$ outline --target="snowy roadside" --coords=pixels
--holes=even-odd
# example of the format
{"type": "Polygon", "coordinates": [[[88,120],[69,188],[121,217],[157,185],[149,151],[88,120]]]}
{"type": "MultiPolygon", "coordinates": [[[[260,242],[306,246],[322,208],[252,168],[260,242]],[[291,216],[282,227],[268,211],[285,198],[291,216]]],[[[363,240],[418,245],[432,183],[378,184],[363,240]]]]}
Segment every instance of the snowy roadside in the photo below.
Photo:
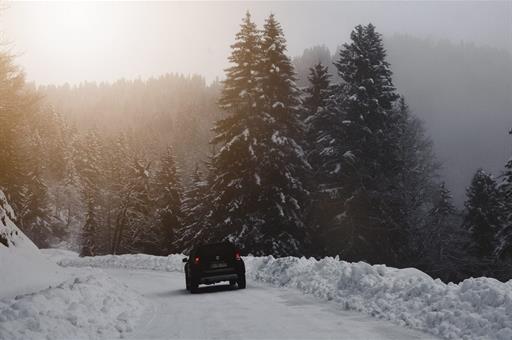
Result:
{"type": "Polygon", "coordinates": [[[468,279],[458,284],[446,284],[439,280],[434,280],[426,274],[413,268],[399,269],[378,265],[372,266],[364,262],[349,263],[332,258],[325,258],[321,260],[289,257],[276,259],[269,257],[250,257],[245,259],[248,269],[249,278],[276,286],[294,288],[322,299],[334,301],[345,309],[359,311],[375,317],[388,320],[399,325],[421,330],[448,339],[512,339],[512,281],[505,283],[489,278],[468,279]]]}
{"type": "Polygon", "coordinates": [[[183,272],[183,264],[182,259],[186,256],[179,254],[174,254],[166,257],[160,256],[154,256],[142,254],[110,255],[91,257],[78,257],[76,253],[68,251],[64,251],[56,249],[42,249],[41,251],[44,255],[53,260],[62,267],[84,267],[107,268],[141,269],[174,272],[183,272]]]}
{"type": "Polygon", "coordinates": [[[133,324],[138,320],[145,307],[145,303],[137,294],[121,283],[109,277],[100,270],[91,270],[87,274],[35,293],[18,296],[14,298],[0,300],[0,339],[10,340],[25,339],[98,339],[123,337],[124,333],[132,331],[133,324]]]}
{"type": "Polygon", "coordinates": [[[145,305],[141,297],[119,282],[109,277],[101,271],[96,269],[81,270],[65,269],[56,265],[54,260],[77,257],[76,253],[53,249],[46,257],[14,223],[14,213],[1,189],[0,191],[0,340],[35,339],[91,339],[121,337],[126,332],[131,331],[133,323],[137,321],[145,305]]]}
{"type": "MultiPolygon", "coordinates": [[[[325,258],[321,260],[289,257],[276,259],[271,256],[265,257],[245,257],[248,278],[279,287],[295,288],[324,300],[334,301],[343,309],[359,311],[378,318],[388,320],[394,323],[430,333],[448,339],[498,339],[503,340],[512,338],[512,281],[504,283],[488,278],[468,279],[459,284],[445,284],[439,280],[435,280],[417,269],[397,269],[379,265],[374,266],[364,263],[349,263],[332,258],[325,258]]],[[[63,257],[57,262],[63,266],[82,267],[125,268],[183,272],[182,255],[173,255],[166,257],[159,257],[137,254],[138,255],[104,256],[92,258],[63,257]]]]}

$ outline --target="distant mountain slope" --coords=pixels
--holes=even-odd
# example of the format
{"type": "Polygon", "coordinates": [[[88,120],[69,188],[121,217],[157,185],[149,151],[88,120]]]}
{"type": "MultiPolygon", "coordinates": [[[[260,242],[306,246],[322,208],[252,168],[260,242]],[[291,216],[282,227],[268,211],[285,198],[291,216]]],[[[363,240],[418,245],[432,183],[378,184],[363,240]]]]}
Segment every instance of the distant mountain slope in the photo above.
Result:
{"type": "Polygon", "coordinates": [[[196,75],[186,76],[175,74],[165,74],[157,78],[127,80],[123,79],[110,83],[85,82],[75,86],[66,84],[58,86],[51,85],[38,87],[38,93],[45,98],[45,102],[50,105],[75,126],[78,132],[84,132],[91,128],[96,128],[104,135],[116,135],[122,132],[130,132],[131,136],[141,140],[155,158],[170,145],[174,146],[179,162],[186,173],[191,172],[197,164],[206,158],[210,150],[209,141],[212,136],[210,130],[219,114],[216,102],[219,89],[219,83],[206,85],[204,78],[196,75]]]}
{"type": "Polygon", "coordinates": [[[435,42],[403,36],[395,36],[386,41],[389,55],[395,75],[395,82],[400,91],[405,95],[416,115],[423,119],[434,141],[438,157],[444,164],[443,174],[447,179],[459,204],[464,198],[464,191],[476,169],[482,167],[496,174],[500,173],[512,152],[512,140],[508,134],[512,124],[512,55],[508,52],[485,47],[479,47],[469,44],[454,44],[447,42],[435,42]]]}
{"type": "MultiPolygon", "coordinates": [[[[507,133],[512,126],[512,55],[508,51],[485,47],[480,47],[470,44],[456,44],[446,41],[438,42],[407,36],[396,36],[385,38],[385,44],[394,74],[394,81],[399,91],[405,96],[415,115],[424,121],[427,129],[433,140],[438,157],[443,163],[442,175],[447,181],[457,203],[463,205],[465,189],[476,169],[482,167],[498,175],[512,152],[512,141],[507,133]]],[[[304,86],[308,71],[307,66],[320,61],[329,62],[327,48],[318,46],[305,50],[303,56],[294,59],[299,79],[299,84],[304,86]]]]}

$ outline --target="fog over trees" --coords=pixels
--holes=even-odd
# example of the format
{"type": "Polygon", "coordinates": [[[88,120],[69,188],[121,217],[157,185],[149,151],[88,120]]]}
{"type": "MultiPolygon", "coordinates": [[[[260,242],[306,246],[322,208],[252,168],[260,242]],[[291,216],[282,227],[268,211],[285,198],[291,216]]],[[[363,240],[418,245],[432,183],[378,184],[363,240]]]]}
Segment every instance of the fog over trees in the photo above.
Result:
{"type": "Polygon", "coordinates": [[[207,84],[201,75],[166,74],[149,79],[121,80],[110,83],[84,82],[78,85],[28,85],[13,56],[3,52],[0,59],[0,125],[0,189],[5,191],[17,214],[19,227],[40,247],[60,246],[79,250],[82,256],[143,252],[158,255],[189,251],[194,243],[232,241],[246,254],[284,256],[340,256],[343,260],[382,263],[397,267],[416,267],[433,276],[455,281],[471,276],[487,275],[506,280],[512,276],[512,137],[508,135],[512,125],[512,58],[509,52],[471,45],[423,40],[407,36],[383,37],[372,23],[358,24],[334,53],[324,46],[314,46],[292,59],[287,50],[287,37],[278,17],[271,14],[260,24],[247,13],[234,37],[224,80],[207,84]]]}
{"type": "MultiPolygon", "coordinates": [[[[453,193],[456,205],[462,207],[466,187],[477,169],[483,166],[486,170],[499,174],[503,166],[503,161],[510,153],[510,137],[506,134],[512,123],[512,54],[505,49],[499,49],[464,43],[423,39],[405,35],[395,35],[384,38],[385,45],[393,71],[395,84],[397,88],[407,99],[409,105],[416,116],[423,120],[428,133],[432,138],[437,156],[442,163],[441,172],[453,193]]],[[[336,74],[332,62],[337,51],[331,51],[325,46],[320,45],[306,49],[302,55],[294,58],[299,86],[306,86],[309,66],[319,61],[328,66],[331,73],[336,80],[336,74]]]]}

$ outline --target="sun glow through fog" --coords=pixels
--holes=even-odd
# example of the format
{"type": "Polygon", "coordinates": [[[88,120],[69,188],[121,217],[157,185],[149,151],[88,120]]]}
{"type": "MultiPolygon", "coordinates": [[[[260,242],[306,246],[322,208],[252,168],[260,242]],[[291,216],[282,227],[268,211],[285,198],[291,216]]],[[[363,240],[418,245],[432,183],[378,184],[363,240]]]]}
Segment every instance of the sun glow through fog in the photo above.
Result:
{"type": "Polygon", "coordinates": [[[207,3],[177,2],[71,2],[21,2],[12,4],[6,12],[3,23],[8,38],[14,40],[14,48],[20,56],[18,60],[24,66],[29,80],[35,80],[42,84],[67,82],[74,84],[87,80],[100,81],[110,81],[121,78],[130,78],[158,76],[167,72],[180,72],[186,74],[200,73],[211,80],[220,73],[226,63],[226,58],[232,39],[219,40],[238,27],[238,19],[227,25],[216,24],[224,21],[226,10],[207,3]],[[213,62],[219,67],[209,69],[205,66],[213,62]],[[208,34],[212,39],[203,40],[208,34]]]}
{"type": "Polygon", "coordinates": [[[351,29],[357,24],[372,21],[388,37],[398,31],[426,37],[443,37],[454,41],[465,40],[492,41],[494,47],[510,40],[510,29],[502,24],[509,7],[483,4],[443,3],[443,7],[429,2],[363,2],[359,5],[352,2],[301,2],[234,1],[230,2],[160,1],[112,1],[70,2],[21,1],[7,3],[7,9],[0,13],[0,32],[11,45],[12,50],[18,57],[16,62],[24,68],[28,80],[43,84],[79,83],[83,81],[113,81],[120,78],[145,78],[171,72],[204,75],[208,81],[224,76],[223,69],[228,66],[227,57],[241,18],[248,9],[260,26],[269,12],[273,12],[281,21],[287,35],[289,56],[301,55],[305,48],[325,44],[334,52],[339,44],[347,40],[351,29]],[[455,16],[465,19],[455,27],[451,24],[455,16]],[[437,18],[434,25],[431,18],[437,18]]]}
{"type": "Polygon", "coordinates": [[[38,6],[37,11],[31,12],[31,24],[35,29],[32,31],[36,34],[38,42],[45,45],[49,53],[70,53],[68,51],[90,53],[98,52],[103,48],[107,47],[108,40],[115,35],[115,16],[110,16],[104,11],[95,11],[96,3],[71,2],[67,3],[60,2],[58,3],[45,3],[44,6],[38,6]]]}

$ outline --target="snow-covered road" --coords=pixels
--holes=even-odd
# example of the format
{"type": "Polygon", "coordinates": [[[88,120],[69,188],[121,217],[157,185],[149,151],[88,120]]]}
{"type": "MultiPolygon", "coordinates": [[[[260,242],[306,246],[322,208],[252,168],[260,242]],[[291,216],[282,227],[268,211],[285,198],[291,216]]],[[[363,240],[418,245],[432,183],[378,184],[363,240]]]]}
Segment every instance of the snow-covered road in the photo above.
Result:
{"type": "Polygon", "coordinates": [[[333,304],[319,301],[296,290],[270,287],[252,282],[248,282],[248,287],[244,290],[231,289],[228,285],[212,286],[204,286],[199,294],[192,295],[184,289],[183,273],[142,270],[112,269],[104,269],[107,273],[141,294],[148,300],[150,306],[132,333],[125,334],[127,338],[140,339],[234,339],[242,338],[257,339],[425,339],[435,339],[433,336],[404,328],[354,312],[342,311],[333,304]]]}

